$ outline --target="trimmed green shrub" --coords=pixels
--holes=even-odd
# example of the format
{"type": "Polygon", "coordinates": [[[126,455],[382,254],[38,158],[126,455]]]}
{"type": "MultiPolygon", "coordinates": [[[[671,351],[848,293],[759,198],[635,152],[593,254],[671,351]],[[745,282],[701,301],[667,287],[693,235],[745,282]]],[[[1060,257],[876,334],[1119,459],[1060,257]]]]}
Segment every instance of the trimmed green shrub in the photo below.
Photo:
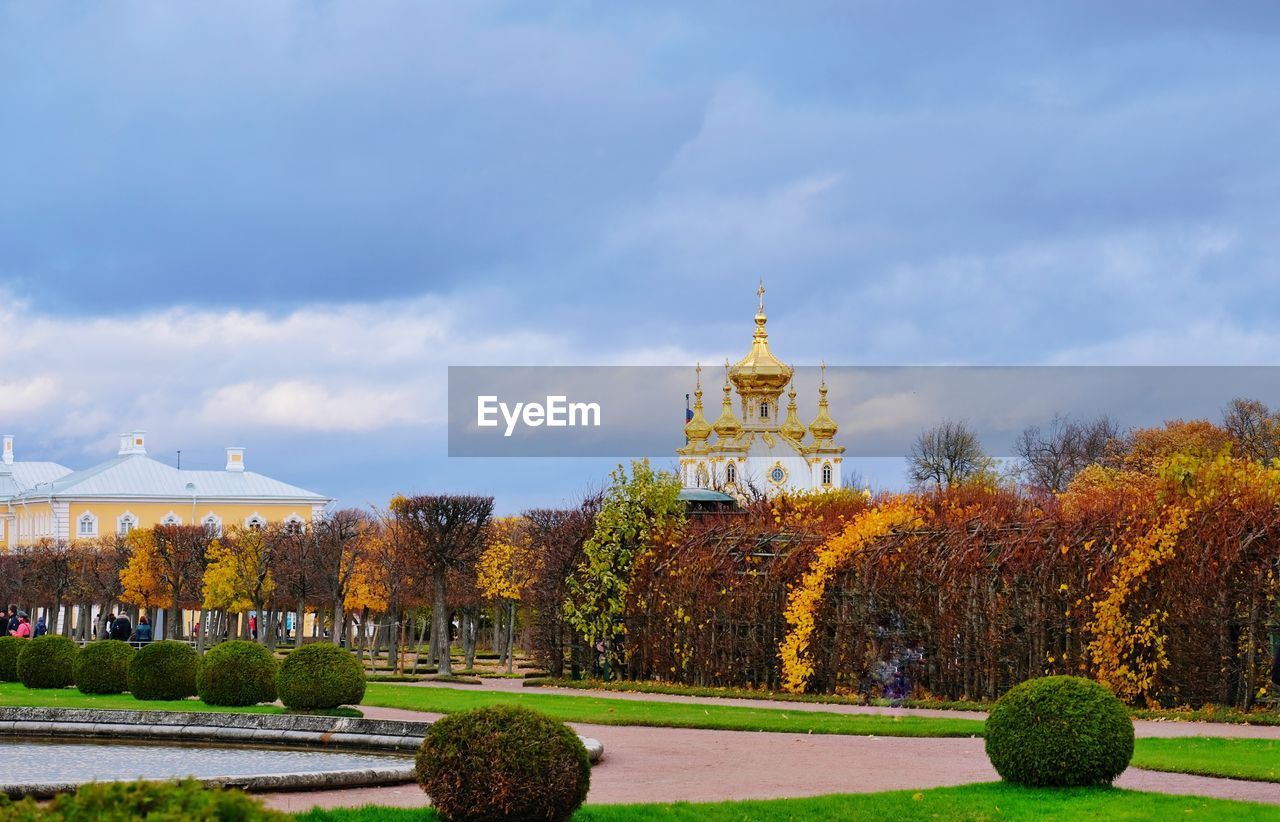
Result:
{"type": "Polygon", "coordinates": [[[565,725],[541,713],[518,706],[498,705],[452,714],[432,724],[416,756],[415,769],[416,779],[442,817],[455,822],[508,819],[559,821],[568,820],[583,803],[589,790],[591,764],[585,747],[577,735],[565,725]]]}
{"type": "Polygon", "coordinates": [[[1108,688],[1091,680],[1068,676],[1053,676],[1025,681],[1009,691],[993,706],[985,725],[985,749],[992,764],[1005,781],[1030,786],[1082,786],[1109,784],[1127,768],[1134,750],[1134,725],[1125,707],[1108,688]]]}
{"type": "Polygon", "coordinates": [[[128,667],[136,651],[126,642],[115,640],[98,640],[90,643],[81,650],[75,659],[74,672],[76,686],[82,694],[117,694],[128,690],[128,667]]]}
{"type": "Polygon", "coordinates": [[[196,673],[200,659],[196,651],[184,642],[171,640],[147,643],[137,652],[128,666],[128,689],[134,697],[140,700],[180,700],[196,694],[196,673]]]}
{"type": "Polygon", "coordinates": [[[274,701],[276,697],[276,680],[278,664],[270,651],[255,642],[233,640],[219,644],[210,649],[201,660],[197,673],[197,691],[201,700],[207,704],[221,706],[244,706],[274,701]]]}
{"type": "Polygon", "coordinates": [[[265,808],[260,801],[238,790],[206,788],[192,778],[175,782],[101,782],[82,785],[74,793],[58,795],[52,802],[42,805],[29,797],[19,802],[11,802],[0,792],[0,819],[9,822],[79,822],[86,819],[101,822],[133,822],[140,819],[159,820],[236,820],[243,822],[285,822],[291,816],[265,808]]]}
{"type": "Polygon", "coordinates": [[[286,707],[299,710],[319,710],[359,704],[365,694],[366,678],[362,665],[351,652],[328,643],[315,643],[303,647],[289,654],[280,666],[277,682],[278,696],[286,707]]]}
{"type": "Polygon", "coordinates": [[[54,689],[67,687],[75,683],[74,664],[78,651],[77,645],[69,638],[56,635],[46,635],[41,637],[23,641],[25,645],[20,652],[17,664],[18,677],[26,687],[35,689],[46,688],[54,689]]]}
{"type": "Polygon", "coordinates": [[[18,657],[22,649],[29,640],[10,636],[0,637],[0,682],[18,681],[17,667],[18,657]]]}

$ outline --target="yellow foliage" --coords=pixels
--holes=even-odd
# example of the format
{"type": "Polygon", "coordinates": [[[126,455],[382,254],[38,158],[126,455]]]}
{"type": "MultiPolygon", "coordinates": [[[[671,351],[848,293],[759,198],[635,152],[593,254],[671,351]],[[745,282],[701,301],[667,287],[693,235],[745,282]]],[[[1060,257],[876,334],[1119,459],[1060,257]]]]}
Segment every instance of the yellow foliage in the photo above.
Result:
{"type": "Polygon", "coordinates": [[[519,517],[505,517],[491,523],[487,545],[476,566],[477,586],[482,594],[488,599],[520,600],[530,584],[537,578],[539,570],[538,557],[528,543],[521,527],[522,523],[519,517]]]}
{"type": "Polygon", "coordinates": [[[163,581],[163,567],[156,550],[153,533],[150,529],[134,529],[128,535],[126,540],[131,552],[128,563],[119,573],[122,588],[121,601],[145,608],[152,607],[167,608],[172,605],[172,596],[163,581]]]}

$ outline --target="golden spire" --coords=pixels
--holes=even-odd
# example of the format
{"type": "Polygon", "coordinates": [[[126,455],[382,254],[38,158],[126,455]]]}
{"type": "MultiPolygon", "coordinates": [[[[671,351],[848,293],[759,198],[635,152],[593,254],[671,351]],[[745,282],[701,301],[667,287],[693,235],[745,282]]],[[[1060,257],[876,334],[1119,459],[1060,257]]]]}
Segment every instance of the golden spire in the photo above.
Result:
{"type": "Polygon", "coordinates": [[[797,413],[796,394],[793,383],[790,383],[788,394],[789,401],[787,417],[779,429],[780,434],[798,444],[804,437],[806,429],[798,419],[797,413]]]}
{"type": "Polygon", "coordinates": [[[696,382],[695,399],[692,416],[685,425],[684,431],[687,438],[693,443],[705,442],[713,431],[704,416],[700,375],[702,366],[698,363],[695,370],[696,374],[696,382]]]}
{"type": "Polygon", "coordinates": [[[754,319],[756,327],[750,352],[732,368],[730,377],[741,394],[764,394],[776,397],[792,378],[793,369],[773,355],[768,345],[767,320],[763,303],[765,288],[761,278],[756,292],[759,300],[759,307],[754,319]]]}
{"type": "Polygon", "coordinates": [[[815,444],[821,445],[833,439],[838,432],[838,427],[830,415],[827,397],[827,387],[825,381],[825,361],[822,361],[822,377],[819,390],[820,397],[818,406],[819,410],[816,418],[809,427],[809,431],[814,436],[815,444]]]}
{"type": "Polygon", "coordinates": [[[723,389],[724,395],[722,402],[722,413],[712,427],[722,442],[734,441],[742,432],[742,423],[733,412],[731,399],[730,368],[728,360],[725,360],[725,367],[726,376],[723,389]]]}

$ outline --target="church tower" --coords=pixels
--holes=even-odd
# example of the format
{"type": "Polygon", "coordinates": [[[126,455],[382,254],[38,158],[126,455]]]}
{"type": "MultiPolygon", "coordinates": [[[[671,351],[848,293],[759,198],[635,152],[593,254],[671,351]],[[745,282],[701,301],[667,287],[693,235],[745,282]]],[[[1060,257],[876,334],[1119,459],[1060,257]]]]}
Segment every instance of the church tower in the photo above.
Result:
{"type": "Polygon", "coordinates": [[[726,362],[721,413],[714,423],[707,423],[702,398],[701,365],[695,369],[695,404],[685,426],[686,445],[678,450],[682,482],[688,488],[713,488],[742,498],[758,494],[838,488],[841,482],[840,467],[845,449],[836,442],[838,427],[829,414],[824,363],[816,418],[807,428],[800,421],[794,382],[794,369],[774,355],[770,347],[763,298],[765,290],[762,282],[757,290],[758,306],[750,351],[733,366],[726,362]],[[785,390],[788,400],[784,416],[782,397],[785,390]]]}

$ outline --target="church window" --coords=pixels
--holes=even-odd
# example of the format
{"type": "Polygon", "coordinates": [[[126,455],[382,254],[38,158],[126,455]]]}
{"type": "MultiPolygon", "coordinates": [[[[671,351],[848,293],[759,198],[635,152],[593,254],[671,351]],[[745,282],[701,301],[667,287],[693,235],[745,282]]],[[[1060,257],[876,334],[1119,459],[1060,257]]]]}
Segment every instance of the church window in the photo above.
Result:
{"type": "Polygon", "coordinates": [[[822,483],[824,486],[828,486],[832,484],[833,471],[831,463],[825,463],[822,468],[822,483]]]}
{"type": "Polygon", "coordinates": [[[780,465],[776,465],[770,470],[769,477],[770,481],[778,485],[782,484],[786,480],[787,474],[784,468],[780,465]]]}
{"type": "Polygon", "coordinates": [[[769,414],[770,408],[768,402],[762,402],[760,405],[760,417],[763,421],[769,419],[769,414]]]}
{"type": "Polygon", "coordinates": [[[726,466],[726,481],[731,484],[736,483],[736,468],[734,464],[730,463],[726,466]]]}
{"type": "Polygon", "coordinates": [[[98,530],[98,522],[96,517],[90,513],[86,513],[78,519],[77,532],[77,536],[82,537],[93,537],[97,536],[98,530]]]}

